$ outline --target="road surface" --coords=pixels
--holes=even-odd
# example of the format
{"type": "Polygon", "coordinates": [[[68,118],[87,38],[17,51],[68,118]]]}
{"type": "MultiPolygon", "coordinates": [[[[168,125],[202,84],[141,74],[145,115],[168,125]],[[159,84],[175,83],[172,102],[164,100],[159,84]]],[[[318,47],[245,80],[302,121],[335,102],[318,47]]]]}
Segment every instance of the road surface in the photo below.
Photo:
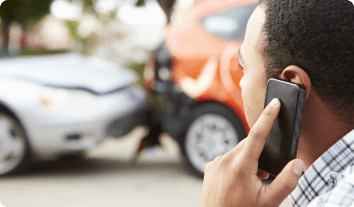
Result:
{"type": "MultiPolygon", "coordinates": [[[[135,165],[131,162],[137,144],[146,131],[142,126],[126,136],[119,139],[109,138],[96,148],[90,151],[85,158],[74,160],[54,160],[37,163],[28,171],[18,176],[0,178],[0,200],[4,206],[9,207],[96,207],[100,206],[109,207],[199,207],[202,188],[202,180],[191,174],[181,159],[177,145],[169,136],[163,135],[163,148],[144,152],[135,165]]],[[[289,200],[285,200],[281,206],[290,207],[289,200]]]]}

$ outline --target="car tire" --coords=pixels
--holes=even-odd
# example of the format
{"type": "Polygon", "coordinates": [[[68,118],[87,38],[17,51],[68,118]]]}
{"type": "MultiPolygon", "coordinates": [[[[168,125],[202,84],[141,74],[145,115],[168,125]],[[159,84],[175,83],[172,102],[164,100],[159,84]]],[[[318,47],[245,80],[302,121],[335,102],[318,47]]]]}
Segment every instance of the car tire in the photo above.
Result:
{"type": "Polygon", "coordinates": [[[0,112],[0,176],[16,174],[23,171],[27,167],[30,162],[30,151],[27,137],[23,127],[16,118],[11,115],[7,113],[0,112]]]}
{"type": "Polygon", "coordinates": [[[186,159],[189,167],[193,173],[202,178],[204,175],[204,169],[206,164],[216,158],[217,156],[222,155],[234,148],[240,141],[246,137],[246,133],[243,124],[235,113],[228,107],[218,103],[211,102],[209,103],[205,103],[198,105],[192,113],[190,121],[187,125],[185,133],[181,143],[182,152],[186,159]]]}

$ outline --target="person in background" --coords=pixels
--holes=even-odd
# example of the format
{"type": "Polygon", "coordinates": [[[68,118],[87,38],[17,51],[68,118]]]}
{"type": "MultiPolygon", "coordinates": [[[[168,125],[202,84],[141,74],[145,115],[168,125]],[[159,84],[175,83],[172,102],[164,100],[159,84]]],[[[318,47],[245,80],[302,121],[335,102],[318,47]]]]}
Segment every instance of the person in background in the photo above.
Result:
{"type": "Polygon", "coordinates": [[[287,196],[293,206],[350,206],[354,199],[354,59],[354,6],[352,0],[261,0],[249,20],[244,41],[239,52],[239,59],[244,75],[240,83],[247,121],[251,129],[247,137],[232,150],[226,154],[217,158],[206,165],[202,194],[202,207],[258,206],[279,206],[287,196]],[[266,187],[260,181],[267,178],[269,174],[258,169],[258,159],[265,143],[266,138],[279,112],[280,106],[279,100],[275,99],[263,110],[267,81],[271,77],[284,80],[288,77],[292,83],[303,84],[306,88],[306,97],[297,154],[297,158],[289,162],[271,184],[266,187]]]}

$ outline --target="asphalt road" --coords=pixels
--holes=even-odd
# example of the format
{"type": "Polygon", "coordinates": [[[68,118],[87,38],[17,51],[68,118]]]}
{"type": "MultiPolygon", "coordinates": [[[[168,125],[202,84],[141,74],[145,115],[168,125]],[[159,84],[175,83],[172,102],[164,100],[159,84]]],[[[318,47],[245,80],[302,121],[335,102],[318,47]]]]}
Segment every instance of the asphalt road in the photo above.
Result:
{"type": "MultiPolygon", "coordinates": [[[[162,139],[163,147],[155,150],[145,151],[135,164],[132,163],[136,146],[140,139],[146,132],[141,126],[125,137],[118,139],[109,138],[96,148],[88,152],[86,158],[74,160],[54,160],[37,163],[29,171],[17,176],[0,178],[0,201],[7,207],[95,207],[99,206],[110,207],[199,207],[202,188],[202,180],[191,174],[181,159],[177,145],[171,138],[166,135],[162,139]]],[[[280,207],[290,207],[289,200],[285,200],[280,207]]]]}

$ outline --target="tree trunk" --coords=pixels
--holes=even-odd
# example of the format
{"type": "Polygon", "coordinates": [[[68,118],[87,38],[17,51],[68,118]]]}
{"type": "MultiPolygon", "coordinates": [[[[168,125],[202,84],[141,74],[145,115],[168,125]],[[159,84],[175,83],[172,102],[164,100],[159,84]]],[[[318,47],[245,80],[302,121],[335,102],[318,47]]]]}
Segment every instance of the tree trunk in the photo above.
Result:
{"type": "Polygon", "coordinates": [[[1,50],[1,57],[8,56],[9,56],[9,49],[10,33],[10,21],[3,20],[1,25],[2,29],[3,37],[3,44],[1,50]]]}
{"type": "Polygon", "coordinates": [[[171,17],[173,6],[176,1],[177,0],[157,0],[163,10],[164,11],[167,18],[167,19],[168,24],[171,20],[171,17]]]}

